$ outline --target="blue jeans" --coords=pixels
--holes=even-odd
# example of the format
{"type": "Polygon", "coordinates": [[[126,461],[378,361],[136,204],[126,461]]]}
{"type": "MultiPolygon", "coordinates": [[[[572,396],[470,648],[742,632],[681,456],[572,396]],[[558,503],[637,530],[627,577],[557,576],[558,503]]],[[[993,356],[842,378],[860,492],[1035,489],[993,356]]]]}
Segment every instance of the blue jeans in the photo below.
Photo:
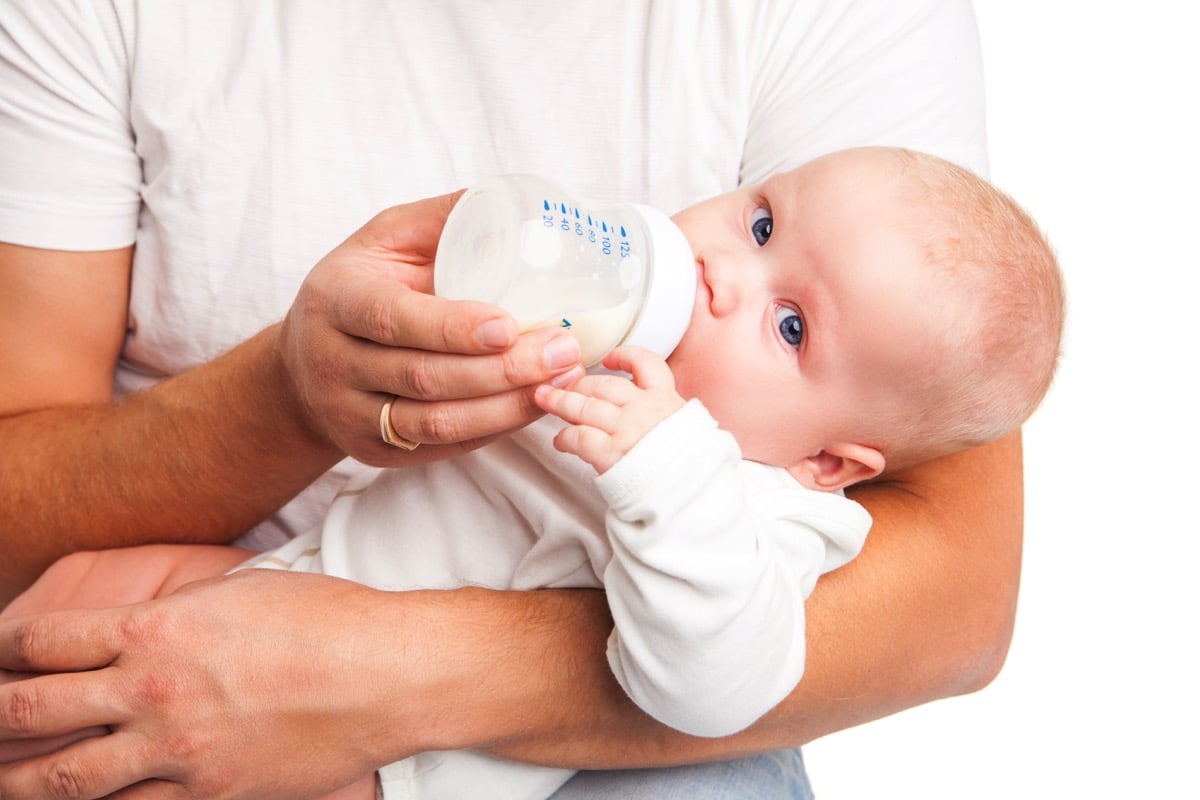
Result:
{"type": "Polygon", "coordinates": [[[578,773],[555,793],[549,800],[813,800],[814,796],[805,771],[801,751],[797,748],[736,760],[678,767],[635,770],[585,771],[578,773]]]}

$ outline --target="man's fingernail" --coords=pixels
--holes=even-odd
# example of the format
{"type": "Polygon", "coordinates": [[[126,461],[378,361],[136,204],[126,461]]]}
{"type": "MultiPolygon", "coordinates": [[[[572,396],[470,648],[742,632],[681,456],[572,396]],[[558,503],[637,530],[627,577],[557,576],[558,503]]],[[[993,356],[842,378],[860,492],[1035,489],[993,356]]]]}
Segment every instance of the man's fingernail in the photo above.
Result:
{"type": "Polygon", "coordinates": [[[550,369],[558,369],[576,364],[580,358],[580,348],[578,342],[572,334],[563,333],[553,338],[544,347],[544,362],[550,369]]]}
{"type": "Polygon", "coordinates": [[[553,387],[562,389],[567,388],[576,381],[583,377],[585,373],[583,367],[578,365],[563,373],[552,378],[548,383],[553,387]]]}
{"type": "Polygon", "coordinates": [[[483,346],[491,348],[503,348],[512,344],[513,338],[512,333],[506,321],[502,319],[492,319],[480,325],[476,330],[477,339],[483,346]]]}

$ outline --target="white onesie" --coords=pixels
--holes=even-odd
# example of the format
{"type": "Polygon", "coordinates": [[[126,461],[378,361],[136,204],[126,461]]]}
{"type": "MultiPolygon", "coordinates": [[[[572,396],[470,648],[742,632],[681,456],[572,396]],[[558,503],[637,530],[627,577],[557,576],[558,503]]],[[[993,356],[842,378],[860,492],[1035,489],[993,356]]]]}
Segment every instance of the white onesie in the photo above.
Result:
{"type": "MultiPolygon", "coordinates": [[[[802,678],[805,649],[804,602],[820,574],[844,565],[859,552],[871,522],[864,508],[840,495],[806,490],[784,469],[742,460],[736,443],[694,399],[652,430],[602,477],[577,457],[555,451],[551,440],[564,423],[547,417],[505,439],[461,457],[400,470],[373,470],[356,477],[337,495],[324,525],[247,565],[319,572],[390,590],[476,586],[500,589],[604,587],[615,623],[608,647],[608,660],[621,686],[642,709],[666,724],[697,736],[726,736],[745,728],[785,697],[802,678]]],[[[497,795],[536,796],[548,781],[564,780],[571,772],[509,763],[480,753],[426,753],[380,770],[386,798],[423,796],[431,780],[457,798],[471,786],[510,787],[497,795]]]]}

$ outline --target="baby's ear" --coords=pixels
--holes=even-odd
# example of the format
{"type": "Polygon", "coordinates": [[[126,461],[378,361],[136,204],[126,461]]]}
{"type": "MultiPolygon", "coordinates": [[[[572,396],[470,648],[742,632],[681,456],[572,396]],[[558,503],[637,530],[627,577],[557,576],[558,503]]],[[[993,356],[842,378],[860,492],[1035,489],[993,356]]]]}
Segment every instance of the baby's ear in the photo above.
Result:
{"type": "Polygon", "coordinates": [[[820,491],[837,491],[859,482],[875,477],[883,471],[885,462],[882,453],[877,449],[863,445],[844,443],[838,443],[805,458],[789,469],[790,473],[805,486],[820,491]]]}

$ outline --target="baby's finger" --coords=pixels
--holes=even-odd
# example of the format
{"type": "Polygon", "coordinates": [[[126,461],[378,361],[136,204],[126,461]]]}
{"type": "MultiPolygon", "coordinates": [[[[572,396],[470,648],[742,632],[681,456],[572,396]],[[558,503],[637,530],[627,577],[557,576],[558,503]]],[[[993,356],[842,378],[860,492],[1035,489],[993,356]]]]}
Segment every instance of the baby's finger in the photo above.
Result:
{"type": "Polygon", "coordinates": [[[607,355],[603,362],[604,366],[611,370],[631,373],[634,384],[643,389],[667,388],[674,391],[675,385],[673,376],[665,360],[653,351],[635,345],[627,345],[618,348],[607,355]]]}
{"type": "Polygon", "coordinates": [[[536,404],[545,411],[573,425],[590,426],[609,433],[614,431],[620,420],[620,407],[607,400],[572,390],[559,389],[549,385],[541,385],[536,389],[534,397],[536,404]]]}
{"type": "Polygon", "coordinates": [[[636,397],[642,390],[635,386],[631,380],[623,376],[599,374],[600,375],[585,375],[567,388],[578,393],[601,399],[619,406],[624,405],[636,397]]]}
{"type": "Polygon", "coordinates": [[[561,452],[574,454],[589,464],[600,474],[606,472],[621,456],[611,436],[597,429],[586,426],[570,426],[560,431],[554,438],[554,446],[561,452]]]}

